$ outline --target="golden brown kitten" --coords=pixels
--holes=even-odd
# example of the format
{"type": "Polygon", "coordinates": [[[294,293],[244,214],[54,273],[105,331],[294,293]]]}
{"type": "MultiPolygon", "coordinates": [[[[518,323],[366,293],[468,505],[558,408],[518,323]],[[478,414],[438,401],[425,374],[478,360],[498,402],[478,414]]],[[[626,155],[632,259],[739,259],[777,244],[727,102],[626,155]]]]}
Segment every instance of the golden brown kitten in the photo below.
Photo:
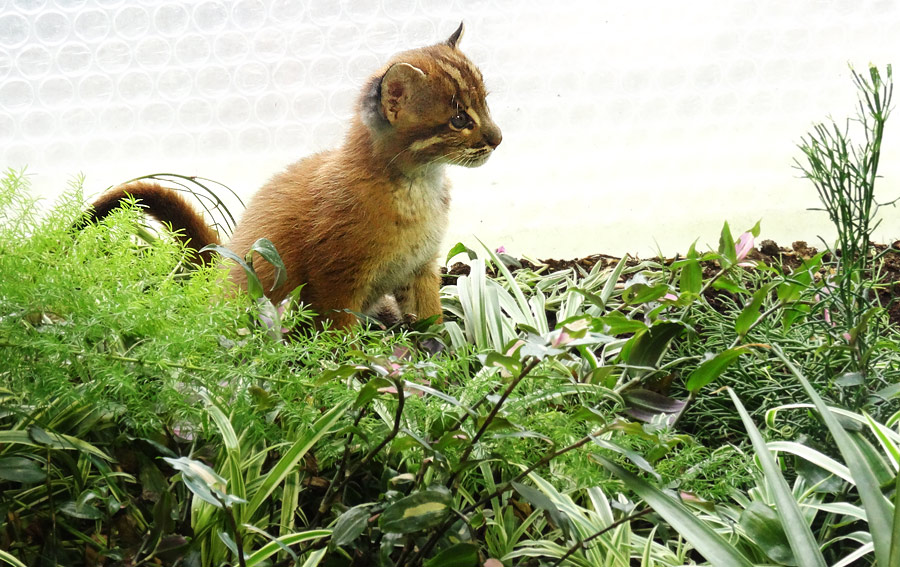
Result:
{"type": "MultiPolygon", "coordinates": [[[[274,177],[253,196],[227,247],[243,257],[258,238],[271,239],[287,267],[286,283],[268,294],[275,303],[303,283],[301,299],[337,327],[348,327],[357,318],[346,310],[365,313],[387,294],[394,294],[402,312],[423,318],[442,314],[439,294],[438,249],[446,228],[450,196],[444,168],[447,163],[474,167],[484,163],[501,141],[501,133],[487,107],[481,73],[457,48],[464,29],[462,23],[446,42],[398,54],[366,82],[343,146],[302,159],[274,177]]],[[[130,195],[139,200],[150,216],[170,224],[196,250],[219,239],[190,205],[175,192],[153,183],[139,182],[113,188],[94,202],[92,216],[100,219],[130,195]]],[[[255,266],[266,289],[272,286],[273,267],[261,261],[255,266]]],[[[239,266],[232,266],[229,277],[240,286],[246,286],[246,275],[239,266]]]]}

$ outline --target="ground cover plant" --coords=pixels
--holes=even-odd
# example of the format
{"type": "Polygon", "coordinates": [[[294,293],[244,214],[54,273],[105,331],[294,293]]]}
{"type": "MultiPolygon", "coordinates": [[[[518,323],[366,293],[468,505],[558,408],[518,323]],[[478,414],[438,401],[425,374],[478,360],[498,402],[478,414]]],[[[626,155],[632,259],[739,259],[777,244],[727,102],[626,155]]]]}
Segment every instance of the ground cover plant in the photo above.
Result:
{"type": "MultiPolygon", "coordinates": [[[[562,267],[516,259],[480,243],[452,247],[442,293],[447,321],[439,325],[426,321],[386,329],[372,320],[348,332],[311,330],[311,313],[294,301],[272,306],[258,285],[237,296],[223,294],[223,272],[213,267],[190,269],[179,243],[143,228],[138,205],[129,206],[100,223],[75,230],[82,208],[81,179],[43,215],[29,196],[28,177],[7,171],[0,186],[0,561],[13,565],[374,565],[445,566],[900,565],[900,429],[898,327],[892,320],[899,250],[871,245],[879,151],[891,103],[891,70],[854,74],[861,103],[855,129],[823,124],[801,142],[800,170],[811,180],[840,237],[821,251],[754,250],[761,224],[737,232],[724,223],[716,250],[690,249],[676,259],[605,259],[562,267]],[[852,145],[851,134],[862,130],[863,145],[852,145]]],[[[254,264],[280,261],[276,250],[261,240],[247,259],[217,249],[253,276],[254,264]]],[[[203,186],[204,180],[178,177],[183,187],[203,186]]]]}

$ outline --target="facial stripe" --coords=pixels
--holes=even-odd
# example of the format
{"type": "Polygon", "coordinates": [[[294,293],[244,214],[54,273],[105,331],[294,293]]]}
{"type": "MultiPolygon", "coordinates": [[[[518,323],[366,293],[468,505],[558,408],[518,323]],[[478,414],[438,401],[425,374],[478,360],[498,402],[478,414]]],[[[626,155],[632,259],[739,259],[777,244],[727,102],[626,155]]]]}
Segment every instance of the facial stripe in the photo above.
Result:
{"type": "Polygon", "coordinates": [[[451,62],[457,69],[474,78],[474,83],[477,85],[481,85],[483,81],[480,72],[468,58],[455,54],[451,54],[451,62]]]}
{"type": "Polygon", "coordinates": [[[409,150],[416,152],[421,151],[427,148],[440,143],[444,141],[448,137],[445,135],[437,135],[427,138],[423,139],[412,142],[409,146],[409,150]]]}
{"type": "Polygon", "coordinates": [[[466,112],[477,126],[479,127],[481,126],[481,122],[480,118],[476,112],[475,111],[475,110],[470,107],[466,108],[466,112]]]}
{"type": "Polygon", "coordinates": [[[435,59],[437,64],[452,80],[456,82],[457,86],[460,91],[467,92],[469,88],[468,84],[463,77],[459,70],[454,66],[440,59],[435,59]]]}

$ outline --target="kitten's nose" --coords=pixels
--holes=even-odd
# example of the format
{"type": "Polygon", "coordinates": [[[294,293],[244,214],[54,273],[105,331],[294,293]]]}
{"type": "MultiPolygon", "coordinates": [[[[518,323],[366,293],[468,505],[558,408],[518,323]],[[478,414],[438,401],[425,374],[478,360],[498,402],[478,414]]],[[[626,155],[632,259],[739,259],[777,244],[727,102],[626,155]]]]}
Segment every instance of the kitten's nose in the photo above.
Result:
{"type": "Polygon", "coordinates": [[[502,142],[502,134],[499,128],[493,123],[491,123],[482,128],[484,141],[493,148],[495,148],[502,142]]]}

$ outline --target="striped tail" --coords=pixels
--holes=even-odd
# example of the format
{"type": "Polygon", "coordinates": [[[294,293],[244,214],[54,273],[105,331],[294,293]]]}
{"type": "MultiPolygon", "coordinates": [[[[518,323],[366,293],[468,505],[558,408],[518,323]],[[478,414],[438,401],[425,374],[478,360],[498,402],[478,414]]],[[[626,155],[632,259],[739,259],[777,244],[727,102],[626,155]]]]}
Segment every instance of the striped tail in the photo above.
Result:
{"type": "MultiPolygon", "coordinates": [[[[175,237],[188,248],[197,251],[210,244],[220,244],[219,237],[202,216],[179,192],[162,186],[157,183],[138,181],[116,187],[108,191],[99,197],[85,214],[83,221],[88,222],[101,220],[107,216],[124,202],[134,198],[147,215],[158,221],[169,225],[174,232],[175,237]]],[[[210,251],[198,254],[201,263],[208,264],[213,255],[210,251]]]]}

